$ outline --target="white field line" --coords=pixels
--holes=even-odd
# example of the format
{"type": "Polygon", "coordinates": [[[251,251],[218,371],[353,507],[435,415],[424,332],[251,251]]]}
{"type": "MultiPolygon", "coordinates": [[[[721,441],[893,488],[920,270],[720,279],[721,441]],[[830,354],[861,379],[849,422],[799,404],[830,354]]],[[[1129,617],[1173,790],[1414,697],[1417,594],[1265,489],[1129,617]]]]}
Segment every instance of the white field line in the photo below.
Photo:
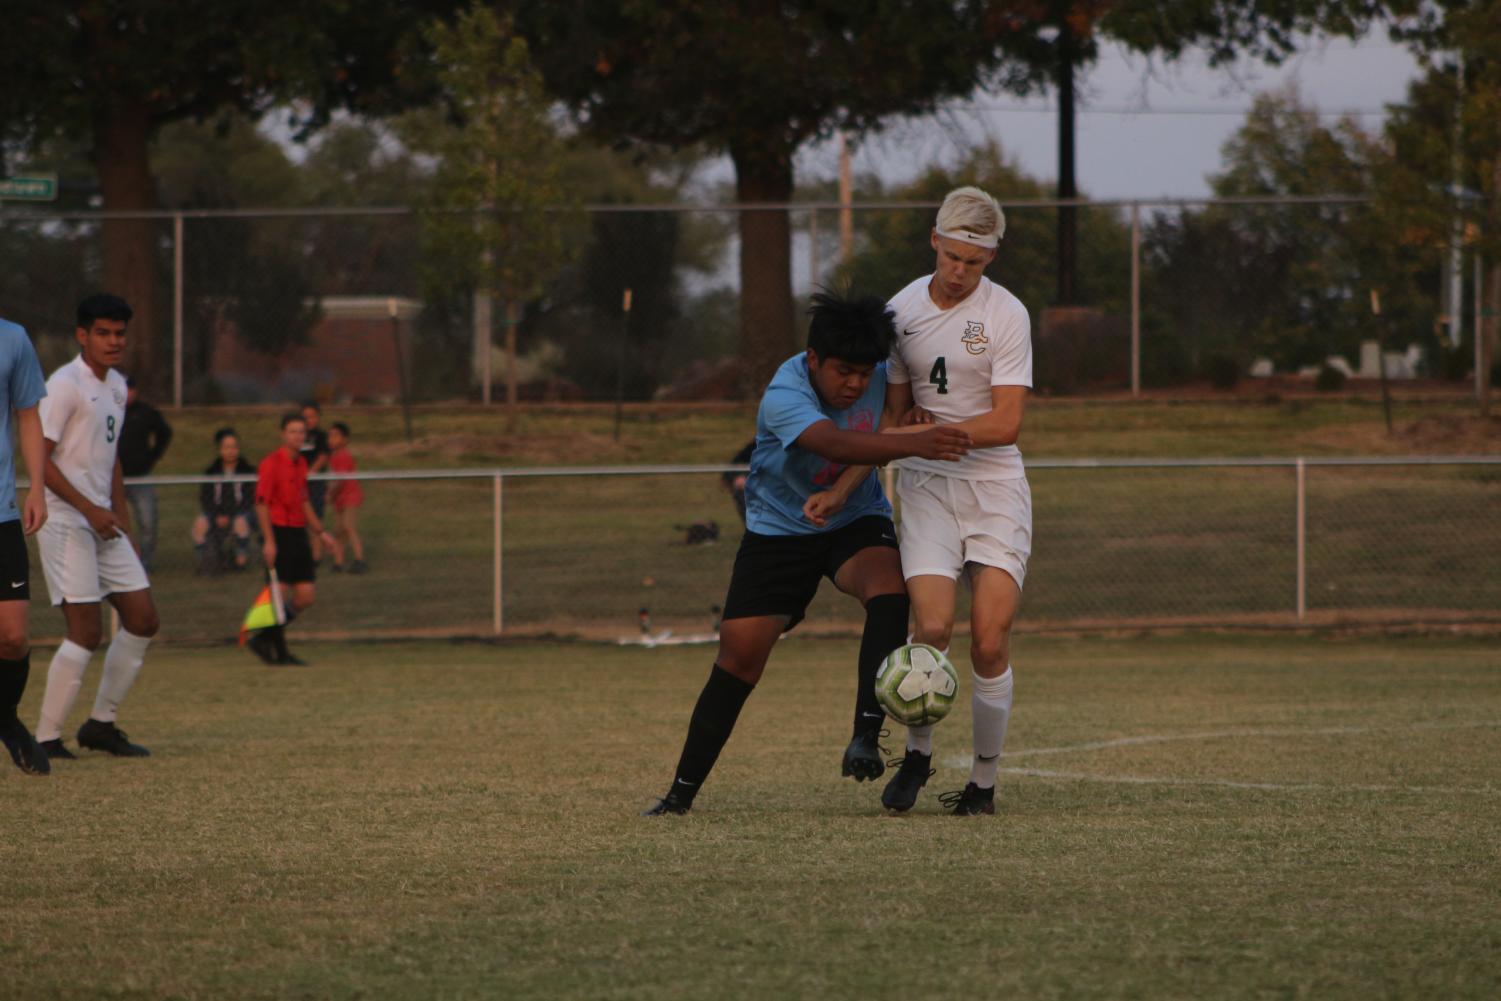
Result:
{"type": "MultiPolygon", "coordinates": [[[[1435,722],[1385,726],[1306,728],[1248,729],[1176,734],[1144,735],[1055,747],[1033,748],[1005,754],[1004,760],[1008,762],[1023,758],[1088,752],[1119,747],[1175,742],[1260,737],[1340,736],[1369,733],[1498,728],[1501,721],[1473,721],[1469,722],[1435,722]]],[[[1025,767],[1003,766],[1000,770],[1006,774],[1037,778],[1122,784],[1215,787],[1250,790],[1338,792],[1342,791],[1501,795],[1501,787],[1437,787],[1367,784],[1271,783],[1211,779],[1115,775],[1025,767]]],[[[960,769],[970,766],[970,756],[955,755],[943,760],[943,766],[960,769]]]]}

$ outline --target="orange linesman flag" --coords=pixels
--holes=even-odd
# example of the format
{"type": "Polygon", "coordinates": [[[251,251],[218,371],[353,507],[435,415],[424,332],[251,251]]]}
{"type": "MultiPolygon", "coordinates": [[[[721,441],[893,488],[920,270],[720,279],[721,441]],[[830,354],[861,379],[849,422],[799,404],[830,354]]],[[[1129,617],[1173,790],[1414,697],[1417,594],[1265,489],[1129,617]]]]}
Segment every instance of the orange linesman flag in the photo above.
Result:
{"type": "Polygon", "coordinates": [[[278,625],[279,621],[276,605],[272,592],[272,588],[269,584],[261,592],[250,607],[245,616],[239,632],[239,646],[245,646],[249,632],[278,625]]]}

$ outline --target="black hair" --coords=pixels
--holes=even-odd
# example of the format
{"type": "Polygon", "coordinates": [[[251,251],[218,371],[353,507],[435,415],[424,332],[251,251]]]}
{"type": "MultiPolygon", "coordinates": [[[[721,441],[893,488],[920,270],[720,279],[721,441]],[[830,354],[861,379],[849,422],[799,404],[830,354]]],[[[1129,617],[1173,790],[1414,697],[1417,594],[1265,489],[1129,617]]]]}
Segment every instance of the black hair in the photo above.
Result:
{"type": "Polygon", "coordinates": [[[280,426],[283,431],[291,422],[301,422],[306,424],[306,420],[303,416],[300,411],[296,412],[289,412],[284,414],[281,419],[280,426]]]}
{"type": "Polygon", "coordinates": [[[299,410],[308,409],[312,409],[321,415],[321,408],[317,401],[309,399],[302,402],[299,406],[299,410]]]}
{"type": "Polygon", "coordinates": [[[820,362],[834,358],[857,364],[874,364],[885,360],[892,350],[896,337],[893,314],[879,298],[868,296],[856,298],[825,290],[813,294],[808,312],[810,316],[808,345],[820,362]]]}
{"type": "Polygon", "coordinates": [[[109,293],[96,293],[88,296],[79,302],[77,309],[77,327],[89,330],[97,319],[105,319],[128,324],[134,312],[124,299],[109,293]]]}
{"type": "Polygon", "coordinates": [[[334,422],[331,426],[330,430],[335,430],[339,432],[347,439],[351,437],[351,433],[347,424],[343,422],[334,422]]]}
{"type": "Polygon", "coordinates": [[[234,437],[238,438],[238,435],[234,428],[226,426],[215,431],[213,439],[216,446],[222,443],[223,440],[228,437],[234,437]]]}

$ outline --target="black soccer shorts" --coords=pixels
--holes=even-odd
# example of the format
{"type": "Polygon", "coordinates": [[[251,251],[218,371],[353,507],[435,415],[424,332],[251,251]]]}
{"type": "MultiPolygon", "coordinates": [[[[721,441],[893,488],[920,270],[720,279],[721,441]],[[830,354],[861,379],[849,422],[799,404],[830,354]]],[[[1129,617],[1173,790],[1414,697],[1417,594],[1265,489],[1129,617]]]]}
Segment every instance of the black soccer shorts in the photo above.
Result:
{"type": "Polygon", "coordinates": [[[898,548],[895,528],[890,518],[871,514],[832,531],[792,536],[767,535],[746,531],[737,554],[721,619],[784,615],[790,618],[784,631],[790,630],[801,621],[823,578],[833,580],[840,567],[850,558],[869,547],[898,548]]]}
{"type": "Polygon", "coordinates": [[[13,600],[28,601],[30,597],[29,584],[29,554],[20,520],[11,520],[0,524],[0,600],[7,601],[13,600]]]}
{"type": "Polygon", "coordinates": [[[274,539],[277,549],[275,567],[278,579],[283,584],[310,583],[315,582],[315,564],[312,556],[307,527],[295,527],[273,526],[274,539]]]}

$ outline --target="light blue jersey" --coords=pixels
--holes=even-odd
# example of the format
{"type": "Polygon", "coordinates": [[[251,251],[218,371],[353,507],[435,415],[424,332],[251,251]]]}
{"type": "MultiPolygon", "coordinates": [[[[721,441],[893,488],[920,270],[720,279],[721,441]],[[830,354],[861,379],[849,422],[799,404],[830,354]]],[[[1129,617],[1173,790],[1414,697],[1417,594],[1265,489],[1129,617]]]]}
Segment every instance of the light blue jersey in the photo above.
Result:
{"type": "Polygon", "coordinates": [[[781,365],[767,388],[758,411],[756,441],[746,485],[746,523],[749,531],[765,535],[808,535],[835,530],[867,515],[891,516],[891,510],[874,472],[852,492],[845,506],[821,528],[806,520],[801,509],[809,496],[831,488],[846,467],[794,445],[797,438],[812,425],[830,419],[840,430],[876,431],[885,398],[886,378],[885,363],[878,364],[865,392],[849,408],[840,410],[823,403],[812,386],[805,353],[799,353],[781,365]]]}
{"type": "MultiPolygon", "coordinates": [[[[12,420],[12,412],[35,407],[46,394],[45,385],[38,357],[23,327],[0,318],[0,388],[6,396],[0,406],[0,523],[19,519],[19,513],[16,499],[12,420]]],[[[30,470],[32,477],[41,477],[42,470],[30,470]]]]}

